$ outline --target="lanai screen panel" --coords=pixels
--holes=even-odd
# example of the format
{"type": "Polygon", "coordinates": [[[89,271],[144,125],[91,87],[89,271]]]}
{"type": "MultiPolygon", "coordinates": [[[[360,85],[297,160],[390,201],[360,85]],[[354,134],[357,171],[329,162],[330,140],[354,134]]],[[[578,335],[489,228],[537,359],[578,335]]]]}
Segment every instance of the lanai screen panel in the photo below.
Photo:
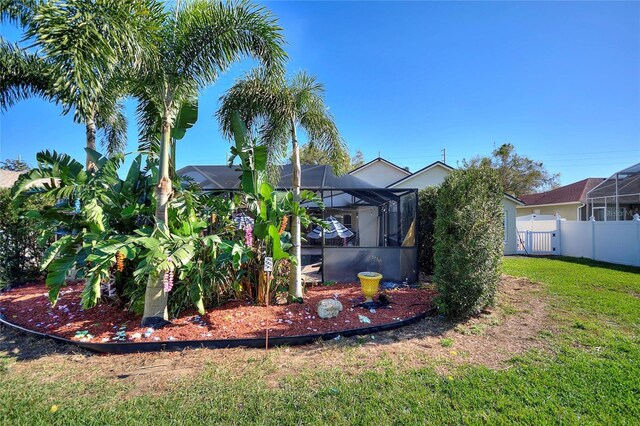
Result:
{"type": "MultiPolygon", "coordinates": [[[[385,280],[416,282],[417,278],[417,231],[416,226],[417,204],[417,190],[378,188],[352,175],[336,176],[330,166],[322,165],[302,165],[301,189],[311,190],[323,198],[325,209],[311,203],[305,206],[311,213],[323,218],[333,216],[354,234],[348,238],[314,239],[309,238],[303,242],[303,261],[322,257],[324,279],[330,281],[353,282],[358,272],[369,270],[381,273],[385,280]]],[[[178,174],[194,181],[205,191],[222,192],[232,192],[240,190],[240,172],[237,167],[193,165],[179,170],[178,174]]],[[[281,190],[290,190],[292,181],[292,165],[286,165],[281,168],[280,179],[277,188],[281,190]]],[[[313,230],[305,229],[303,236],[313,230]]]]}
{"type": "Polygon", "coordinates": [[[344,189],[323,191],[325,206],[324,215],[335,217],[354,233],[353,237],[346,239],[325,239],[323,249],[324,281],[356,282],[358,272],[373,271],[383,274],[383,280],[416,282],[418,278],[417,263],[416,217],[417,213],[417,190],[411,189],[392,190],[388,189],[344,189]]]}
{"type": "Polygon", "coordinates": [[[596,220],[616,221],[617,220],[632,220],[634,215],[640,212],[640,163],[620,171],[608,178],[592,190],[587,195],[587,205],[590,215],[594,216],[596,220]]]}

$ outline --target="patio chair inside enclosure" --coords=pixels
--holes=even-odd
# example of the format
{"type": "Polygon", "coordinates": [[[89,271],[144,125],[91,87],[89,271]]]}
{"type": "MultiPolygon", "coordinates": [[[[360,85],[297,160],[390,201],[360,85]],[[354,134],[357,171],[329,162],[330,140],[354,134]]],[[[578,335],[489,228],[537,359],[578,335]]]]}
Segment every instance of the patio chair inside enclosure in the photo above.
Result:
{"type": "MultiPolygon", "coordinates": [[[[316,232],[316,224],[303,231],[302,261],[302,266],[321,263],[322,281],[357,282],[357,274],[362,271],[373,271],[381,273],[385,280],[416,282],[418,277],[417,264],[418,260],[416,222],[418,197],[416,189],[393,189],[376,187],[352,175],[336,176],[329,165],[302,165],[302,190],[312,190],[324,200],[325,210],[310,202],[305,206],[311,214],[330,222],[341,229],[335,235],[325,232],[316,232]]],[[[230,194],[240,190],[240,172],[225,165],[191,165],[178,170],[179,175],[189,177],[205,191],[230,194]]],[[[282,166],[280,181],[276,187],[280,190],[291,190],[292,165],[282,166]]]]}

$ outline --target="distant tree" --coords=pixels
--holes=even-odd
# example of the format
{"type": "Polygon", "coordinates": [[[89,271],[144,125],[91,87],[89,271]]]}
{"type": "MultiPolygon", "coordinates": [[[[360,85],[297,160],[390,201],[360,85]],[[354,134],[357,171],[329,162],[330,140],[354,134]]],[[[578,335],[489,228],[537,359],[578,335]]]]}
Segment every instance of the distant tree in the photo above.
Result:
{"type": "Polygon", "coordinates": [[[360,167],[365,164],[365,161],[363,153],[359,150],[358,149],[352,158],[351,156],[350,164],[350,169],[352,170],[357,168],[360,167]]]}
{"type": "Polygon", "coordinates": [[[514,145],[510,143],[505,143],[493,151],[490,157],[482,157],[478,156],[473,158],[468,162],[464,161],[464,167],[488,166],[497,170],[500,179],[505,192],[512,195],[517,196],[543,191],[555,188],[559,186],[559,173],[552,173],[548,171],[542,162],[538,162],[524,156],[518,155],[515,151],[514,145]]]}
{"type": "Polygon", "coordinates": [[[8,159],[0,162],[0,169],[12,171],[29,171],[30,167],[27,163],[19,159],[8,159]]]}
{"type": "MultiPolygon", "coordinates": [[[[331,165],[332,163],[330,158],[326,150],[321,149],[316,145],[305,144],[300,147],[300,163],[307,165],[331,165]]],[[[356,150],[354,156],[350,158],[348,166],[345,170],[352,170],[361,166],[365,163],[364,159],[364,155],[360,150],[356,150]]]]}

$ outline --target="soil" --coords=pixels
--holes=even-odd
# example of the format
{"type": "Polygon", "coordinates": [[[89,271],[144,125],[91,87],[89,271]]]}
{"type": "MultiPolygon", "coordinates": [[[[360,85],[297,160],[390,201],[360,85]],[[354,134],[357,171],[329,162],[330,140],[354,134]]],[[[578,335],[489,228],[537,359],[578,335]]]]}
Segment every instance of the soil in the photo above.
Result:
{"type": "Polygon", "coordinates": [[[128,384],[123,398],[141,393],[148,394],[151,390],[159,394],[182,382],[187,377],[192,377],[212,368],[244,374],[249,364],[256,371],[264,371],[265,380],[272,387],[286,386],[286,376],[292,372],[326,370],[334,370],[349,374],[364,370],[407,369],[432,367],[441,374],[456,375],[456,366],[481,365],[493,369],[511,368],[513,358],[531,351],[549,351],[549,336],[559,331],[550,319],[546,298],[541,286],[525,279],[503,276],[499,288],[497,306],[479,316],[460,322],[455,322],[436,316],[402,328],[366,336],[357,336],[299,346],[264,349],[233,348],[229,349],[199,349],[116,355],[95,354],[71,345],[57,344],[52,341],[26,335],[0,325],[0,362],[4,359],[17,361],[4,364],[6,371],[12,374],[22,374],[34,381],[53,381],[71,375],[80,382],[93,380],[97,377],[128,384]]]}
{"type": "Polygon", "coordinates": [[[364,300],[358,284],[336,284],[328,286],[316,286],[308,289],[303,304],[257,306],[247,301],[231,301],[219,307],[211,309],[201,316],[194,311],[186,311],[178,318],[172,319],[172,324],[158,330],[140,328],[140,317],[108,304],[102,304],[87,310],[82,310],[80,305],[82,284],[72,284],[65,287],[55,307],[50,304],[45,286],[41,281],[15,288],[0,294],[0,313],[9,321],[29,329],[73,340],[96,343],[253,338],[264,338],[268,330],[269,337],[307,335],[341,331],[397,322],[413,317],[430,309],[436,292],[427,288],[407,288],[384,291],[391,299],[391,304],[387,307],[371,310],[356,306],[364,300]],[[317,316],[316,306],[323,299],[338,299],[345,308],[335,318],[322,319],[317,316]]]}

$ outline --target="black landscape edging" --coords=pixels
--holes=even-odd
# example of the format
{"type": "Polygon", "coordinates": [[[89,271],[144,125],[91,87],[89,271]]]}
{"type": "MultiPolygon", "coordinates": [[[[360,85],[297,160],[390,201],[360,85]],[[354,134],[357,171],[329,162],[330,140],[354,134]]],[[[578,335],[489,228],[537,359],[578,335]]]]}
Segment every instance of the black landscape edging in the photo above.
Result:
{"type": "MultiPolygon", "coordinates": [[[[93,343],[76,341],[32,330],[23,327],[8,321],[0,313],[0,323],[10,328],[31,336],[50,339],[58,343],[72,345],[98,353],[122,354],[168,350],[176,350],[202,348],[216,349],[241,347],[262,348],[266,347],[266,338],[227,339],[199,340],[143,342],[107,343],[93,343]]],[[[268,338],[269,347],[280,346],[292,346],[306,344],[319,340],[330,340],[339,336],[346,337],[369,334],[396,329],[415,323],[435,313],[438,308],[434,307],[424,312],[405,320],[380,325],[319,334],[291,336],[280,336],[268,338]]]]}

